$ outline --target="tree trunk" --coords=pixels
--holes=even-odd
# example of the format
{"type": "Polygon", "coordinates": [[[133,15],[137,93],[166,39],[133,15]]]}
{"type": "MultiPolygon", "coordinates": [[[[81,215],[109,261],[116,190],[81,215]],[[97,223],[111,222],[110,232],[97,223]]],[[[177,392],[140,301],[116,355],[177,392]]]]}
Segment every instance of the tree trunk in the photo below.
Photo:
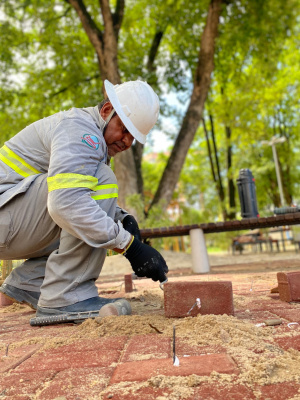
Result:
{"type": "Polygon", "coordinates": [[[232,167],[232,155],[231,134],[231,129],[228,125],[225,128],[226,133],[227,151],[227,171],[228,187],[229,209],[229,211],[227,215],[229,219],[233,220],[236,216],[235,209],[236,205],[235,200],[235,188],[233,180],[232,167]]]}
{"type": "Polygon", "coordinates": [[[211,127],[211,131],[213,139],[213,145],[215,157],[215,161],[217,165],[217,173],[216,175],[213,158],[213,153],[210,144],[209,135],[205,122],[204,117],[202,120],[205,133],[210,163],[212,173],[218,195],[220,201],[223,219],[226,220],[226,216],[227,214],[224,200],[225,198],[224,190],[223,189],[222,182],[220,174],[219,164],[215,139],[214,133],[213,122],[212,116],[210,114],[211,127]]]}
{"type": "Polygon", "coordinates": [[[217,184],[217,180],[214,166],[212,154],[209,137],[207,128],[205,123],[205,119],[203,118],[202,117],[202,121],[205,134],[207,146],[209,160],[210,162],[211,170],[214,182],[217,184]]]}
{"type": "MultiPolygon", "coordinates": [[[[159,46],[163,37],[164,31],[163,29],[158,29],[155,34],[153,38],[148,57],[147,66],[148,74],[147,81],[150,86],[156,86],[157,82],[157,78],[155,60],[158,52],[159,46]]],[[[144,192],[143,194],[144,189],[142,171],[142,159],[143,155],[144,145],[136,141],[136,142],[132,147],[133,154],[135,163],[137,184],[137,189],[139,194],[144,198],[144,192]]]]}
{"type": "MultiPolygon", "coordinates": [[[[105,28],[101,31],[87,10],[82,0],[66,0],[76,11],[80,19],[84,29],[88,37],[96,52],[102,81],[107,79],[114,84],[120,84],[121,82],[118,65],[118,36],[124,14],[125,0],[118,0],[116,6],[116,12],[112,14],[109,4],[109,0],[99,0],[102,15],[105,28]]],[[[120,206],[126,208],[126,197],[138,192],[137,175],[133,153],[131,148],[119,154],[115,158],[115,173],[118,181],[119,191],[119,197],[118,202],[120,206]]],[[[133,210],[127,210],[133,212],[133,210]]]]}
{"type": "Polygon", "coordinates": [[[138,192],[142,197],[143,199],[144,195],[144,189],[142,171],[142,159],[143,155],[144,145],[136,141],[136,142],[132,147],[132,149],[134,157],[135,167],[137,174],[137,182],[138,192]]]}
{"type": "Polygon", "coordinates": [[[195,73],[193,90],[188,108],[168,162],[163,174],[156,193],[150,207],[164,199],[166,208],[170,202],[177,183],[189,148],[193,140],[201,119],[205,101],[209,90],[214,63],[213,64],[215,45],[215,40],[217,36],[219,20],[221,9],[222,0],[211,0],[208,12],[206,23],[202,37],[198,59],[198,65],[195,73]]]}
{"type": "Polygon", "coordinates": [[[210,115],[211,131],[213,143],[214,153],[216,166],[217,168],[217,185],[219,197],[221,205],[223,220],[227,220],[227,212],[225,202],[225,192],[223,187],[222,178],[220,170],[220,165],[219,161],[218,152],[215,136],[214,124],[212,115],[210,115]]]}

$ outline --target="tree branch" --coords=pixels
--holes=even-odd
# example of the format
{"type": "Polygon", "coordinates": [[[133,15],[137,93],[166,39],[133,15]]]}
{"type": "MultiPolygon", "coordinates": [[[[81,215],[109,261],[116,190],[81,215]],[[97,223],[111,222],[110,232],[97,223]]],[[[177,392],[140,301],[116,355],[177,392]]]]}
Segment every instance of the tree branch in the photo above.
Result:
{"type": "Polygon", "coordinates": [[[147,68],[149,72],[153,72],[156,68],[155,69],[154,63],[156,56],[158,52],[158,49],[162,39],[164,32],[163,30],[158,30],[155,34],[153,38],[152,44],[149,53],[147,65],[147,68]]]}
{"type": "Polygon", "coordinates": [[[104,25],[105,29],[105,33],[107,33],[109,34],[113,32],[113,18],[110,7],[109,2],[109,0],[99,0],[99,2],[103,18],[104,25]]]}
{"type": "Polygon", "coordinates": [[[118,41],[119,32],[121,27],[124,15],[125,4],[125,0],[117,0],[116,9],[114,14],[113,15],[113,23],[116,40],[118,41]]]}
{"type": "Polygon", "coordinates": [[[118,61],[117,57],[118,53],[118,44],[114,29],[113,18],[109,4],[109,0],[99,0],[100,5],[103,19],[104,23],[104,31],[103,36],[105,57],[104,62],[104,66],[106,73],[106,78],[110,80],[114,84],[120,84],[121,82],[118,66],[118,61]]]}
{"type": "Polygon", "coordinates": [[[100,64],[100,65],[104,65],[103,44],[104,46],[103,40],[103,36],[101,30],[97,26],[87,10],[82,0],[64,0],[67,2],[74,8],[78,15],[80,19],[84,29],[87,35],[97,54],[100,64]]]}
{"type": "Polygon", "coordinates": [[[56,21],[65,17],[66,17],[69,12],[70,12],[71,8],[72,7],[68,7],[63,14],[59,15],[54,18],[50,19],[48,19],[45,21],[45,25],[44,29],[46,30],[49,25],[55,21],[56,21]]]}
{"type": "Polygon", "coordinates": [[[62,88],[58,91],[51,94],[50,94],[48,98],[52,98],[60,94],[65,92],[79,83],[86,82],[90,82],[91,80],[99,78],[100,74],[96,74],[91,77],[87,78],[86,78],[80,81],[77,80],[71,84],[63,88],[62,88]]]}

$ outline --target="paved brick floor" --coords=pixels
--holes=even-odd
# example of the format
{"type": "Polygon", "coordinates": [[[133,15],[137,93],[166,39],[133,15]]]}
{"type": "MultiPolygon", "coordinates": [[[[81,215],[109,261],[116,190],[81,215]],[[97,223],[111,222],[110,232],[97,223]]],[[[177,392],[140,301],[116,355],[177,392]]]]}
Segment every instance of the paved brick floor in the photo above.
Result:
{"type": "MultiPolygon", "coordinates": [[[[23,400],[88,400],[99,399],[181,400],[241,400],[253,399],[274,400],[300,399],[300,366],[298,377],[280,382],[263,384],[258,382],[253,385],[245,384],[238,380],[246,360],[242,357],[235,357],[228,353],[225,345],[194,345],[178,338],[176,345],[176,353],[180,360],[180,367],[173,366],[172,357],[172,338],[155,333],[149,334],[109,336],[90,338],[79,338],[67,344],[63,344],[66,337],[74,337],[80,326],[74,324],[58,325],[43,327],[31,327],[28,320],[35,314],[27,306],[10,311],[10,306],[0,308],[0,399],[23,400]],[[228,375],[229,386],[216,380],[213,385],[204,379],[214,374],[228,375]],[[174,380],[174,385],[163,386],[160,382],[163,376],[174,380]],[[48,346],[48,342],[53,339],[59,346],[48,346]],[[181,385],[181,391],[176,392],[176,384],[181,385]]],[[[243,307],[242,303],[235,307],[235,319],[253,324],[272,318],[282,318],[283,324],[273,328],[274,336],[274,357],[293,351],[296,358],[300,348],[300,325],[293,325],[294,336],[287,336],[291,329],[287,324],[291,322],[300,322],[300,303],[286,303],[281,301],[278,294],[270,294],[270,290],[276,282],[276,273],[263,273],[250,275],[236,273],[232,274],[173,276],[169,280],[232,280],[234,295],[249,299],[243,307]]],[[[98,282],[99,291],[113,297],[124,295],[124,284],[121,289],[121,279],[114,281],[98,282]]],[[[150,291],[159,285],[149,280],[134,281],[136,288],[150,291]]],[[[251,361],[258,363],[262,349],[253,349],[251,361]]]]}

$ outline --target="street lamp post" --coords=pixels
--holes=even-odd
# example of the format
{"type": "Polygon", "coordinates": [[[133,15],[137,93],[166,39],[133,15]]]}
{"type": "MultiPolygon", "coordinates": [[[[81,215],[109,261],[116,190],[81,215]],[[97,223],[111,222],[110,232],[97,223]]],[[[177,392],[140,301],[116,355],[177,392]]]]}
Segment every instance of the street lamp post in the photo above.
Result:
{"type": "Polygon", "coordinates": [[[262,141],[261,143],[264,145],[268,145],[272,147],[273,155],[275,166],[276,173],[280,197],[281,206],[283,207],[284,205],[284,199],[283,190],[280,172],[278,158],[275,144],[286,142],[286,138],[284,137],[276,138],[274,135],[271,140],[272,141],[262,141]]]}

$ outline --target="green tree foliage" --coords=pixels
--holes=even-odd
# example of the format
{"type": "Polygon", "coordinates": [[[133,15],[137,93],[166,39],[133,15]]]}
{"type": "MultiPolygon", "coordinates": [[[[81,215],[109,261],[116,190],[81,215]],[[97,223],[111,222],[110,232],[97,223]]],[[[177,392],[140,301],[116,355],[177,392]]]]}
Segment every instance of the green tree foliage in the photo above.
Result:
{"type": "MultiPolygon", "coordinates": [[[[213,115],[222,176],[226,195],[226,206],[229,210],[227,180],[230,175],[236,180],[240,168],[250,168],[255,176],[260,210],[270,210],[270,206],[279,202],[276,176],[270,148],[261,146],[261,140],[268,140],[274,135],[285,136],[288,140],[277,148],[282,171],[286,201],[300,199],[298,158],[299,140],[300,57],[299,46],[300,39],[299,24],[300,7],[299,0],[266,0],[240,0],[224,3],[215,57],[215,68],[205,114],[207,121],[209,114],[213,115]],[[233,154],[232,170],[228,171],[226,163],[226,126],[232,130],[231,142],[233,154]]],[[[65,0],[2,0],[0,4],[0,81],[0,110],[1,142],[12,136],[29,123],[63,109],[93,105],[102,99],[102,82],[95,53],[75,11],[65,0]]],[[[162,99],[162,115],[176,117],[179,130],[193,87],[193,78],[197,65],[200,39],[203,31],[209,4],[208,0],[193,0],[188,2],[181,0],[127,0],[119,39],[118,63],[122,80],[135,79],[145,79],[155,87],[162,99]],[[178,109],[165,104],[164,94],[170,91],[176,93],[184,108],[178,109]]],[[[188,220],[221,218],[222,212],[210,169],[203,127],[200,125],[174,193],[174,198],[180,199],[185,198],[186,208],[194,207],[200,211],[191,216],[185,211],[188,220]]],[[[159,184],[159,180],[167,161],[165,156],[155,165],[143,162],[144,185],[146,209],[159,184]]],[[[86,0],[86,7],[102,30],[103,24],[98,2],[86,0]]],[[[117,2],[111,1],[112,10],[117,2]]],[[[176,138],[173,132],[169,137],[176,138]]]]}
{"type": "Polygon", "coordinates": [[[6,60],[5,64],[8,70],[1,69],[1,80],[13,79],[4,88],[1,94],[7,101],[1,103],[0,123],[2,127],[9,114],[9,128],[4,139],[16,133],[27,124],[63,109],[67,109],[74,105],[81,107],[96,104],[99,99],[100,84],[98,71],[94,58],[94,53],[86,36],[79,25],[77,17],[70,6],[60,1],[51,1],[5,1],[4,8],[7,20],[1,25],[6,27],[3,37],[5,42],[1,43],[1,47],[8,48],[12,58],[6,60]],[[16,38],[11,45],[9,35],[12,29],[16,38]]]}
{"type": "MultiPolygon", "coordinates": [[[[210,113],[214,118],[223,181],[225,186],[229,173],[236,181],[240,168],[250,168],[256,178],[257,196],[261,215],[270,215],[274,205],[279,206],[280,199],[271,147],[262,147],[261,140],[270,140],[273,135],[286,137],[288,141],[277,146],[283,181],[286,204],[300,199],[298,158],[300,109],[299,104],[299,63],[300,59],[299,44],[299,1],[284,3],[280,1],[270,2],[256,2],[240,1],[227,6],[227,14],[222,23],[215,60],[216,65],[209,100],[206,104],[206,122],[210,113]],[[233,163],[232,170],[228,171],[226,163],[226,127],[230,127],[232,133],[231,142],[233,153],[233,163]]],[[[211,186],[212,174],[207,180],[208,159],[205,168],[199,161],[199,177],[205,177],[204,200],[209,207],[213,207],[210,194],[213,190],[216,199],[217,189],[211,186]]],[[[199,141],[195,140],[187,158],[184,170],[189,171],[189,158],[193,157],[193,152],[199,152],[199,141]]],[[[204,138],[203,128],[201,126],[198,136],[204,138]]],[[[239,212],[239,202],[237,197],[237,208],[239,212]]],[[[226,202],[228,208],[228,189],[226,202]]]]}

